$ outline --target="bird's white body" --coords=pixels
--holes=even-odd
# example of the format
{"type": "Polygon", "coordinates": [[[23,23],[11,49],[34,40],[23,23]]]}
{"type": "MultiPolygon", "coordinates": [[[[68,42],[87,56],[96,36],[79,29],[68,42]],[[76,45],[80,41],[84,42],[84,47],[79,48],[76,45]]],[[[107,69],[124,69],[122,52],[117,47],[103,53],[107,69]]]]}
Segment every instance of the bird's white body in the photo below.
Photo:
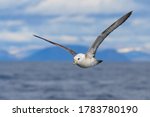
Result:
{"type": "Polygon", "coordinates": [[[83,68],[86,68],[94,66],[98,64],[99,62],[93,57],[87,57],[87,55],[80,53],[78,54],[74,57],[74,63],[83,68]]]}

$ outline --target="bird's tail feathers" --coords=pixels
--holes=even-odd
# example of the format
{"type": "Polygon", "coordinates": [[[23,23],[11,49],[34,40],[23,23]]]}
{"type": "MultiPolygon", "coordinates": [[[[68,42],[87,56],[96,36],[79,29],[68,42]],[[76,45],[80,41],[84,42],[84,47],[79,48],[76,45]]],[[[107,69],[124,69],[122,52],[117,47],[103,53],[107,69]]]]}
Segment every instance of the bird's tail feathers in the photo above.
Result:
{"type": "Polygon", "coordinates": [[[104,61],[102,60],[97,60],[97,64],[101,63],[102,62],[104,61]]]}

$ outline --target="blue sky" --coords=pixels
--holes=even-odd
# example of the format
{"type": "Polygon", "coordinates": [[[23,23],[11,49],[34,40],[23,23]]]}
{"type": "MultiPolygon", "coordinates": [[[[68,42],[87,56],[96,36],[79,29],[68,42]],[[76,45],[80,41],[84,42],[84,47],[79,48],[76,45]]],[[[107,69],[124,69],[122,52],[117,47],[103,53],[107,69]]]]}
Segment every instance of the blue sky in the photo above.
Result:
{"type": "Polygon", "coordinates": [[[149,12],[150,10],[149,6],[150,2],[149,0],[32,0],[0,0],[0,49],[5,50],[20,57],[24,56],[24,53],[29,50],[53,46],[32,36],[35,34],[49,38],[54,41],[58,42],[65,45],[71,44],[75,44],[84,45],[89,47],[91,44],[99,34],[116,20],[129,11],[133,10],[133,15],[120,27],[116,30],[105,40],[101,46],[102,49],[110,48],[114,48],[120,52],[126,52],[134,50],[147,52],[150,53],[150,20],[150,16],[149,12]]]}

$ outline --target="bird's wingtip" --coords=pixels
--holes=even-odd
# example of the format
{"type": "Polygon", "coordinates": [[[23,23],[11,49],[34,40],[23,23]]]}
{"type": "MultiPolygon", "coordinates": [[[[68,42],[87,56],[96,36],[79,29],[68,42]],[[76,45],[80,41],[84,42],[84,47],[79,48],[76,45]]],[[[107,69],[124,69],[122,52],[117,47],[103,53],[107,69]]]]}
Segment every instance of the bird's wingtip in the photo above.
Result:
{"type": "Polygon", "coordinates": [[[37,37],[37,35],[33,34],[33,36],[37,37]]]}
{"type": "Polygon", "coordinates": [[[41,39],[45,39],[37,35],[33,34],[33,36],[41,39]]]}
{"type": "Polygon", "coordinates": [[[133,12],[134,11],[131,11],[127,14],[131,15],[133,12]]]}
{"type": "Polygon", "coordinates": [[[125,16],[126,17],[128,17],[126,18],[130,17],[133,11],[128,12],[125,16]]]}

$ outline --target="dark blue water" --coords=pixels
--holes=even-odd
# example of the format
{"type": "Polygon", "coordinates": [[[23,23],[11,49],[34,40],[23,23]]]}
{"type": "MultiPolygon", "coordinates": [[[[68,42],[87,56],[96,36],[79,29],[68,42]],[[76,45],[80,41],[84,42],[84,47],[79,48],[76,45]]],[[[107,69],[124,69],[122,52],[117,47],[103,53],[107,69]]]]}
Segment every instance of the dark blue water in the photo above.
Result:
{"type": "Polygon", "coordinates": [[[29,62],[4,63],[0,62],[0,99],[49,99],[47,100],[56,99],[92,99],[96,100],[107,99],[150,99],[150,63],[146,62],[140,63],[106,63],[104,62],[95,67],[87,69],[83,69],[76,66],[71,63],[67,62],[66,63],[60,62],[33,62],[29,63],[29,62]]]}

